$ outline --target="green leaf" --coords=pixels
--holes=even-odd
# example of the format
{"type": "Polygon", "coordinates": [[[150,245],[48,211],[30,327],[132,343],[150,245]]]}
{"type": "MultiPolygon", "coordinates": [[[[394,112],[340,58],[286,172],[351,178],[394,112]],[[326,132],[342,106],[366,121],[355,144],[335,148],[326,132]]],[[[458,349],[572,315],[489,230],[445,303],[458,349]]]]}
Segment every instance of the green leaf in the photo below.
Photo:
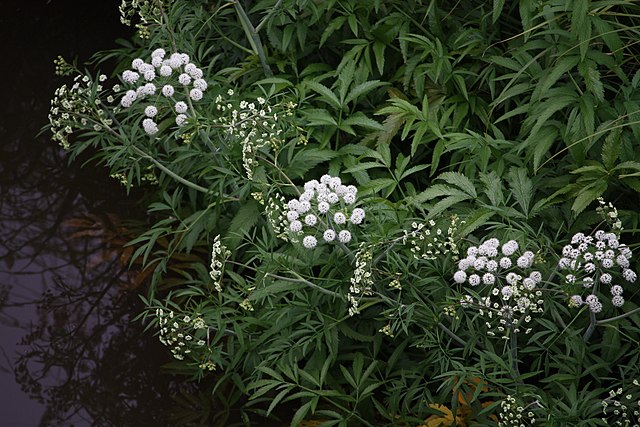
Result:
{"type": "Polygon", "coordinates": [[[558,137],[558,129],[554,126],[543,126],[537,133],[535,145],[533,149],[533,169],[537,172],[541,163],[548,154],[551,147],[558,137]]]}
{"type": "Polygon", "coordinates": [[[591,34],[591,23],[588,15],[591,2],[590,0],[575,0],[571,3],[573,4],[573,9],[571,17],[571,31],[576,37],[579,44],[580,55],[583,60],[586,56],[589,46],[591,34]]]}
{"type": "Polygon", "coordinates": [[[488,208],[482,208],[474,211],[469,215],[465,219],[465,223],[463,227],[459,230],[460,236],[466,236],[485,224],[492,217],[497,213],[493,210],[488,208]]]}
{"type": "Polygon", "coordinates": [[[309,401],[304,404],[298,408],[293,417],[290,424],[291,427],[295,427],[299,425],[301,421],[302,421],[309,411],[313,402],[314,401],[309,401]]]}
{"type": "Polygon", "coordinates": [[[599,102],[604,102],[604,87],[601,81],[599,72],[596,68],[594,64],[581,63],[578,68],[584,80],[586,88],[592,93],[599,102]]]}
{"type": "Polygon", "coordinates": [[[589,204],[602,195],[607,188],[607,181],[603,179],[597,179],[590,184],[586,186],[579,190],[577,195],[571,208],[575,215],[577,215],[583,211],[589,204]]]}
{"type": "Polygon", "coordinates": [[[362,112],[358,111],[346,119],[341,122],[341,125],[353,126],[353,125],[362,127],[367,129],[380,131],[384,129],[383,125],[376,121],[368,117],[362,112]]]}
{"type": "Polygon", "coordinates": [[[507,177],[514,197],[525,215],[528,215],[531,202],[533,195],[533,185],[527,174],[526,168],[514,168],[516,167],[510,169],[507,177]]]}
{"type": "Polygon", "coordinates": [[[618,127],[613,129],[606,137],[602,147],[601,155],[605,170],[612,170],[616,164],[620,155],[621,147],[621,138],[622,128],[618,127]]]}
{"type": "Polygon", "coordinates": [[[444,172],[436,178],[444,180],[450,184],[457,186],[459,188],[472,198],[476,198],[477,194],[475,186],[471,180],[464,175],[460,173],[456,172],[444,172]]]}
{"type": "Polygon", "coordinates": [[[494,0],[493,3],[492,17],[492,21],[495,25],[496,22],[499,18],[502,12],[502,10],[504,6],[505,0],[494,0]]]}
{"type": "Polygon", "coordinates": [[[501,206],[504,202],[503,187],[501,179],[494,170],[487,173],[480,173],[480,179],[484,185],[485,189],[485,193],[494,207],[501,206]]]}
{"type": "Polygon", "coordinates": [[[302,111],[303,116],[308,120],[307,125],[312,126],[321,126],[328,125],[337,126],[338,125],[334,117],[325,109],[308,109],[302,111]]]}
{"type": "Polygon", "coordinates": [[[532,95],[532,100],[536,101],[547,95],[549,91],[556,83],[560,78],[574,68],[580,61],[580,57],[576,55],[572,56],[564,56],[552,67],[550,67],[550,71],[539,81],[532,95]]]}
{"type": "Polygon", "coordinates": [[[373,45],[373,50],[376,62],[376,65],[379,73],[382,75],[384,71],[385,58],[384,53],[386,48],[386,44],[378,41],[375,41],[373,45]]]}
{"type": "Polygon", "coordinates": [[[318,82],[312,81],[306,81],[304,84],[317,93],[321,95],[320,99],[326,102],[337,110],[341,110],[342,106],[338,98],[330,89],[318,82]]]}
{"type": "Polygon", "coordinates": [[[312,168],[322,163],[329,161],[338,155],[338,153],[329,149],[310,147],[306,147],[299,150],[285,170],[290,177],[302,177],[312,168]]]}
{"type": "Polygon", "coordinates": [[[353,101],[356,101],[359,97],[364,95],[378,87],[387,85],[387,83],[380,82],[379,80],[374,80],[361,83],[353,87],[344,100],[344,104],[348,104],[353,101]]]}

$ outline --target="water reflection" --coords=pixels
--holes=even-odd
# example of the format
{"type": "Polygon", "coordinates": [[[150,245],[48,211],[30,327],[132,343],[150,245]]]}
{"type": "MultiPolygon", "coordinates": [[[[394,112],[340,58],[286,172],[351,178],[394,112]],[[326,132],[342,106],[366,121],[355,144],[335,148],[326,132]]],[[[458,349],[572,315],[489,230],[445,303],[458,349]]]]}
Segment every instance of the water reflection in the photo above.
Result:
{"type": "Polygon", "coordinates": [[[0,375],[0,421],[6,426],[67,425],[130,426],[165,425],[173,387],[168,376],[160,374],[159,364],[166,360],[163,348],[131,318],[140,308],[136,293],[129,291],[136,278],[126,271],[127,257],[122,247],[131,226],[121,219],[136,216],[118,184],[105,179],[105,171],[95,167],[69,168],[63,155],[46,135],[36,137],[47,116],[50,98],[60,81],[53,78],[53,59],[60,53],[85,59],[96,50],[113,47],[113,41],[123,29],[118,22],[118,0],[99,2],[49,0],[27,1],[3,2],[0,20],[5,59],[9,57],[12,67],[2,66],[3,101],[0,105],[0,332],[1,340],[0,375]],[[100,33],[95,31],[97,21],[102,25],[100,33]]]}

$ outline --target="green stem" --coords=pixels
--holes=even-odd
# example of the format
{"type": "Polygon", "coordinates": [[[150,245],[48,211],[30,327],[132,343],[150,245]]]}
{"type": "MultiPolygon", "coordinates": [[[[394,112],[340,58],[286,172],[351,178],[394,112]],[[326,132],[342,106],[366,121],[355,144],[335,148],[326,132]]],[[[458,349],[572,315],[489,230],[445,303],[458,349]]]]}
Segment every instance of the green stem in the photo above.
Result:
{"type": "Polygon", "coordinates": [[[256,29],[251,22],[249,18],[238,0],[227,0],[233,4],[239,17],[241,23],[244,30],[255,53],[258,55],[264,72],[267,77],[273,77],[273,74],[266,61],[266,56],[263,48],[261,39],[256,29]]]}
{"type": "Polygon", "coordinates": [[[150,155],[146,153],[134,145],[131,145],[131,148],[141,157],[149,160],[156,166],[165,173],[177,181],[186,186],[197,191],[207,194],[211,191],[190,181],[178,175],[169,169],[150,155]]]}
{"type": "Polygon", "coordinates": [[[294,278],[282,276],[271,273],[266,273],[265,276],[269,276],[279,280],[283,280],[296,283],[302,283],[325,294],[344,300],[344,296],[335,292],[331,291],[313,283],[301,277],[297,273],[291,272],[298,277],[294,278]]]}
{"type": "Polygon", "coordinates": [[[630,311],[626,313],[613,317],[597,321],[596,320],[596,325],[600,325],[612,322],[623,319],[632,315],[638,312],[640,312],[640,307],[637,307],[637,308],[630,311]]]}

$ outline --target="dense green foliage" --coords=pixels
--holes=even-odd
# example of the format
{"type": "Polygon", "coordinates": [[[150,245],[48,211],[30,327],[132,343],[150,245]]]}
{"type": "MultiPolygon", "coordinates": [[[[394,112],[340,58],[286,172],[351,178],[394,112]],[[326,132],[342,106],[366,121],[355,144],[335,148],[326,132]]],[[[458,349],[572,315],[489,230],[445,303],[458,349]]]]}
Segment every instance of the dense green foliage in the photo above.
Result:
{"type": "MultiPolygon", "coordinates": [[[[637,246],[640,198],[640,5],[631,1],[551,0],[492,1],[362,0],[153,1],[124,3],[122,10],[139,23],[139,36],[114,51],[99,53],[99,60],[115,59],[120,65],[113,79],[89,79],[58,95],[51,125],[72,158],[89,151],[127,186],[142,186],[149,201],[149,228],[131,243],[153,274],[142,319],[158,333],[176,359],[168,366],[202,383],[203,394],[185,399],[175,422],[191,425],[245,423],[278,416],[295,425],[312,417],[328,425],[440,425],[479,425],[637,425],[640,408],[640,295],[635,277],[636,260],[627,251],[637,246]],[[207,86],[202,99],[180,88],[170,97],[155,93],[124,106],[122,93],[143,85],[122,80],[136,57],[148,62],[156,49],[185,53],[202,71],[207,86]],[[330,186],[339,195],[329,211],[350,214],[360,207],[367,217],[344,225],[350,237],[323,243],[323,230],[341,223],[329,214],[296,233],[286,202],[312,190],[330,182],[326,175],[341,178],[330,186]],[[515,261],[489,282],[473,287],[466,273],[492,270],[484,264],[497,255],[487,255],[480,265],[459,263],[492,245],[515,261]],[[591,243],[575,233],[610,244],[614,268],[600,265],[590,286],[583,271],[591,243]],[[184,124],[175,124],[174,102],[186,102],[184,124]],[[570,299],[571,295],[597,295],[602,305],[570,299]],[[158,128],[146,133],[141,124],[145,116],[156,119],[158,128]],[[624,304],[614,301],[613,284],[624,286],[624,304]],[[533,270],[542,276],[530,289],[523,278],[533,270]],[[347,184],[358,188],[356,204],[345,198],[347,184]],[[482,307],[481,300],[494,297],[499,306],[482,307]],[[501,246],[511,240],[519,245],[512,251],[501,246]],[[516,297],[527,297],[527,304],[517,307],[516,297]],[[466,270],[464,278],[453,280],[457,270],[466,270]],[[111,92],[114,78],[123,90],[111,92]],[[158,113],[144,112],[152,104],[158,113]],[[523,275],[508,279],[508,271],[523,275]]],[[[61,72],[73,72],[75,68],[61,62],[61,72]]],[[[312,210],[319,209],[321,199],[312,199],[312,210]]]]}

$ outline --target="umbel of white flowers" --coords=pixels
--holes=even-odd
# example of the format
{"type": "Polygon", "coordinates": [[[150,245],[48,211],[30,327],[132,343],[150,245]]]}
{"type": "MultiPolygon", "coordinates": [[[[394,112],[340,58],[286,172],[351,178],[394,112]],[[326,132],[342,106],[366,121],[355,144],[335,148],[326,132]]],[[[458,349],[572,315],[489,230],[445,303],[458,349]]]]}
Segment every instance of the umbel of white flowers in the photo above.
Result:
{"type": "Polygon", "coordinates": [[[130,87],[121,98],[120,105],[124,108],[129,108],[136,102],[155,95],[159,91],[163,97],[155,97],[156,104],[148,105],[144,110],[145,117],[142,122],[142,126],[147,134],[154,135],[158,132],[157,118],[162,116],[168,110],[172,110],[176,114],[175,123],[182,127],[188,118],[188,103],[201,100],[208,84],[203,78],[203,71],[191,62],[188,54],[176,52],[168,56],[165,50],[160,48],[152,51],[150,64],[139,58],[134,59],[131,65],[132,69],[127,70],[122,73],[121,77],[126,87],[130,87]],[[173,106],[166,109],[166,105],[173,106]],[[170,102],[161,102],[163,99],[170,102]]]}
{"type": "Polygon", "coordinates": [[[351,232],[347,228],[349,224],[358,225],[362,223],[365,217],[365,211],[361,208],[351,208],[357,201],[357,188],[352,185],[343,185],[340,178],[324,174],[319,181],[315,179],[304,183],[304,192],[296,199],[290,200],[287,204],[286,218],[289,231],[296,236],[302,236],[302,243],[305,248],[312,249],[316,247],[320,238],[328,243],[336,241],[345,244],[350,242],[352,238],[351,232]]]}

